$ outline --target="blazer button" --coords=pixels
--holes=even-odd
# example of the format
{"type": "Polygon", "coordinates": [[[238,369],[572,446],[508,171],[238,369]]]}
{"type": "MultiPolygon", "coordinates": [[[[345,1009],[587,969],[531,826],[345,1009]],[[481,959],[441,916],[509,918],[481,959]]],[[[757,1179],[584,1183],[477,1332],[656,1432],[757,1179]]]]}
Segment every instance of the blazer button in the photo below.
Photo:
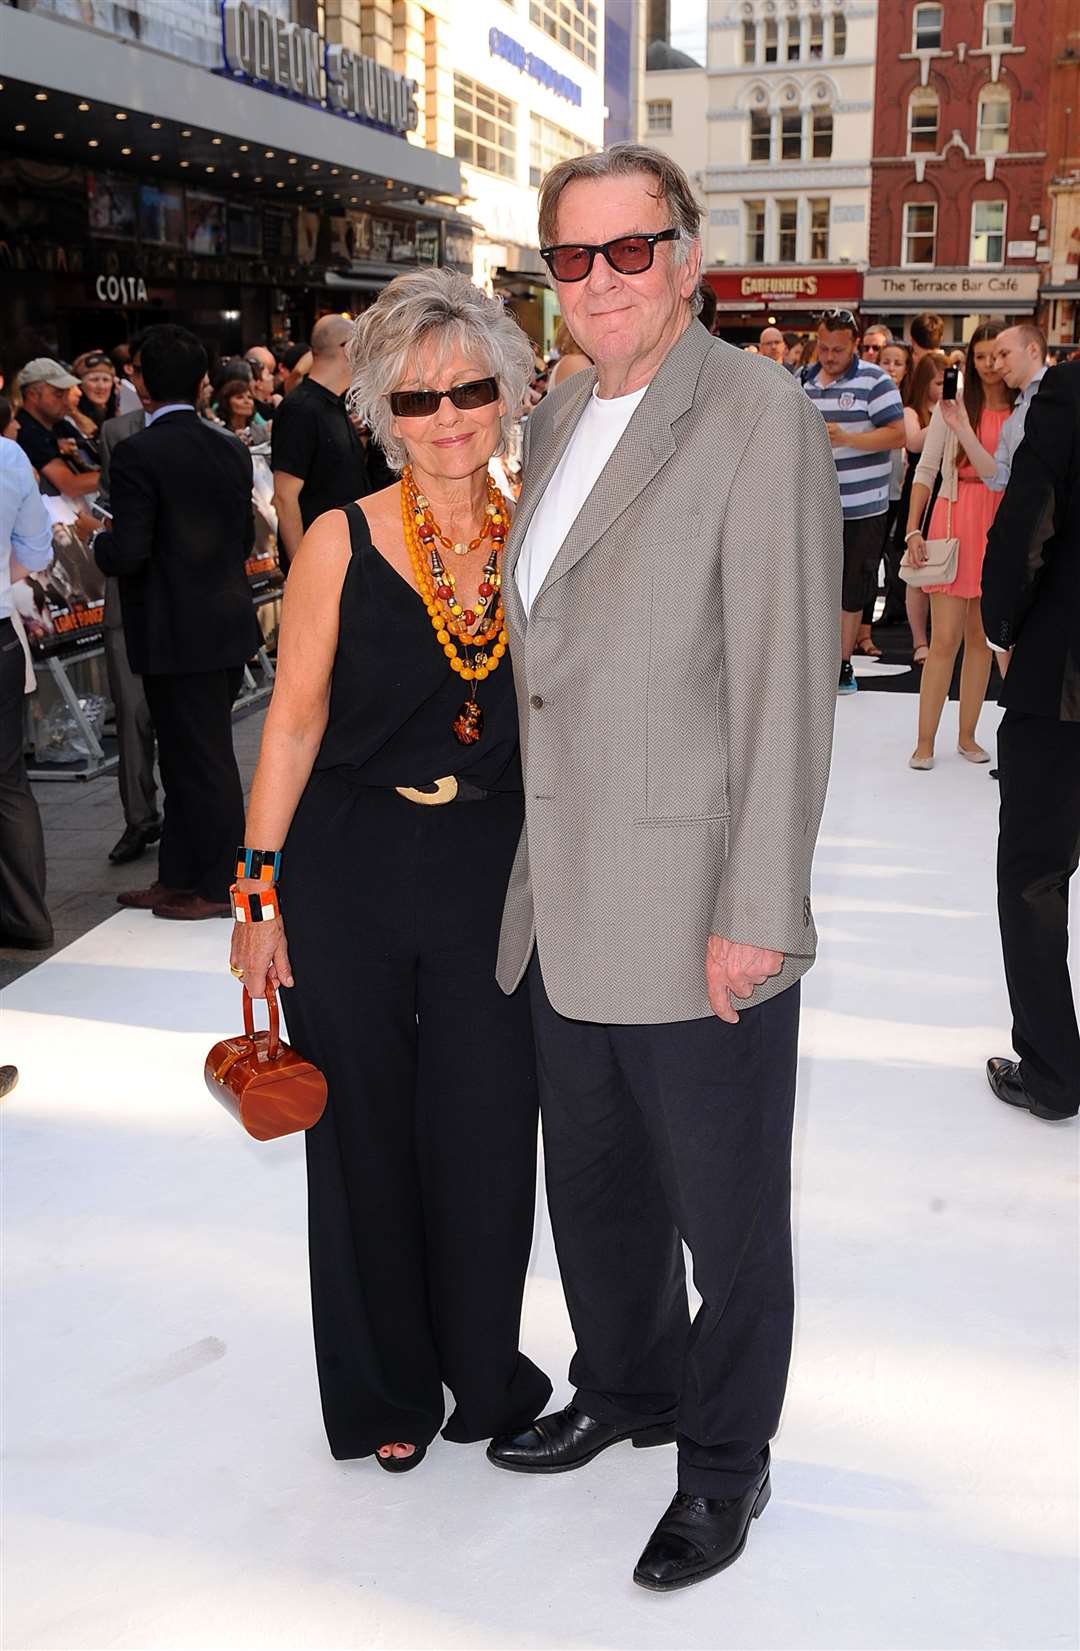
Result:
{"type": "Polygon", "coordinates": [[[542,697],[538,694],[533,694],[530,698],[530,706],[534,709],[539,709],[543,707],[544,701],[542,697]]]}

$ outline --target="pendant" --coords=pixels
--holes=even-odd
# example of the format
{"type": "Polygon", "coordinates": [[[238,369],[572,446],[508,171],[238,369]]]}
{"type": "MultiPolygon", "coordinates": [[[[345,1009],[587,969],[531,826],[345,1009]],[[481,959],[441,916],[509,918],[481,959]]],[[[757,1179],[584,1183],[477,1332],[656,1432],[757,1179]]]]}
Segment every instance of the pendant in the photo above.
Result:
{"type": "Polygon", "coordinates": [[[476,743],[482,736],[484,724],[483,712],[473,696],[463,703],[452,725],[452,730],[458,742],[466,746],[476,743]]]}
{"type": "Polygon", "coordinates": [[[469,554],[469,547],[467,543],[459,541],[452,546],[455,555],[462,556],[469,554]]]}

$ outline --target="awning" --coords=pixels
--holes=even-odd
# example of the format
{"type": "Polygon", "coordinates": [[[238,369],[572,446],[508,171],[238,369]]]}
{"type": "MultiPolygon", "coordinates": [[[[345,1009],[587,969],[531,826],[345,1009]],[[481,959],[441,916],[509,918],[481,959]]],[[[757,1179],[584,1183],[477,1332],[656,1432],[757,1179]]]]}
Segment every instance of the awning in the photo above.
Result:
{"type": "Polygon", "coordinates": [[[1043,285],[1039,296],[1044,298],[1080,300],[1080,281],[1071,283],[1043,285]]]}

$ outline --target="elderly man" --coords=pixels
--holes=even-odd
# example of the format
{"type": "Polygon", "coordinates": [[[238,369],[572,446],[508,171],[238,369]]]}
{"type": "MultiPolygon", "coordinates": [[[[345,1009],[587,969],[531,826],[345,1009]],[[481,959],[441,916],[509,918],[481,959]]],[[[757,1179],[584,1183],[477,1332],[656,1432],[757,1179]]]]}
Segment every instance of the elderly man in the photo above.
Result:
{"type": "Polygon", "coordinates": [[[536,1474],[577,1469],[620,1440],[648,1446],[678,1440],[678,1492],[639,1559],[634,1580],[651,1589],[680,1588],[732,1563],[769,1497],[769,1441],[778,1426],[790,1353],[793,1306],[789,1181],[801,977],[815,956],[809,873],[829,769],[838,652],[834,612],[840,595],[841,508],[825,425],[795,382],[708,335],[693,316],[701,256],[698,208],[685,173],[661,152],[633,144],[556,165],[540,190],[540,241],[567,325],[596,365],[551,393],[530,418],[526,475],[503,580],[523,739],[527,826],[508,888],[498,978],[508,993],[528,971],[538,1049],[549,1203],[576,1342],[573,1404],[488,1447],[496,1466],[536,1474]],[[686,1239],[703,1305],[689,1322],[682,1240],[686,1239]]]}
{"type": "Polygon", "coordinates": [[[784,334],[776,327],[770,325],[763,329],[759,335],[758,354],[784,365],[787,348],[785,342],[784,334]]]}

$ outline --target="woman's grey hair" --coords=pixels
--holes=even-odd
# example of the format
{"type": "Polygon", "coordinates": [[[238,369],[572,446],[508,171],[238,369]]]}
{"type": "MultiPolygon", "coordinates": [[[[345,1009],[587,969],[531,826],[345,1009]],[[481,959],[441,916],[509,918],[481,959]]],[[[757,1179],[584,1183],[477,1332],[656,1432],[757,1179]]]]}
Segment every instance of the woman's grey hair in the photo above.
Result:
{"type": "MultiPolygon", "coordinates": [[[[620,143],[601,151],[566,159],[549,170],[542,180],[539,195],[539,236],[541,248],[557,244],[558,206],[563,191],[574,181],[645,175],[655,181],[654,198],[664,201],[670,214],[671,226],[679,230],[679,237],[672,245],[673,261],[680,264],[686,261],[694,244],[700,241],[701,212],[687,174],[675,161],[658,149],[642,144],[620,143]]],[[[702,302],[700,293],[696,292],[689,302],[693,313],[699,313],[702,302]]],[[[549,275],[550,284],[557,289],[557,285],[549,275]]]]}
{"type": "Polygon", "coordinates": [[[497,379],[507,410],[502,419],[502,444],[506,443],[534,370],[533,348],[523,331],[500,301],[485,294],[464,275],[442,267],[408,272],[393,279],[370,308],[357,319],[348,350],[353,379],[346,399],[353,415],[367,424],[395,471],[409,463],[405,443],[393,434],[389,395],[415,377],[418,345],[431,339],[438,340],[440,359],[446,359],[456,350],[474,359],[497,379]]]}

